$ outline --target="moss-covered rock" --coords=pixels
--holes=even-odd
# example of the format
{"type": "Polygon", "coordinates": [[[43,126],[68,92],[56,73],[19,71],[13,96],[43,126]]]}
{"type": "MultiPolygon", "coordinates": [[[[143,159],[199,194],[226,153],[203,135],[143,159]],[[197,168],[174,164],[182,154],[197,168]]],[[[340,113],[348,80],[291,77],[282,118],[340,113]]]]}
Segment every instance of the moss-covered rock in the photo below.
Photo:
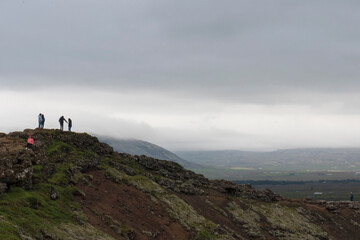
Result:
{"type": "Polygon", "coordinates": [[[259,214],[250,208],[243,209],[242,207],[234,202],[230,202],[227,209],[231,214],[235,221],[236,222],[240,224],[241,226],[250,237],[254,237],[262,239],[266,239],[265,235],[263,234],[261,229],[260,218],[261,218],[259,214]]]}
{"type": "Polygon", "coordinates": [[[273,228],[272,235],[279,239],[328,239],[328,234],[324,230],[319,227],[319,225],[310,221],[302,215],[294,208],[287,207],[277,203],[260,203],[251,205],[251,209],[265,217],[267,221],[273,228]]]}
{"type": "Polygon", "coordinates": [[[103,221],[110,226],[110,228],[120,236],[121,236],[127,239],[134,239],[136,235],[134,230],[120,223],[112,218],[111,216],[106,215],[104,216],[103,217],[103,221]]]}
{"type": "Polygon", "coordinates": [[[117,183],[123,182],[134,186],[138,189],[144,192],[149,193],[164,193],[165,191],[161,186],[149,178],[145,176],[140,175],[130,176],[118,170],[109,167],[106,171],[106,176],[110,179],[117,183]]]}
{"type": "Polygon", "coordinates": [[[88,224],[83,225],[79,225],[68,223],[64,223],[66,224],[61,224],[53,228],[44,230],[42,232],[43,236],[46,236],[51,239],[56,240],[62,240],[66,239],[77,240],[115,240],[114,238],[88,224]]]}

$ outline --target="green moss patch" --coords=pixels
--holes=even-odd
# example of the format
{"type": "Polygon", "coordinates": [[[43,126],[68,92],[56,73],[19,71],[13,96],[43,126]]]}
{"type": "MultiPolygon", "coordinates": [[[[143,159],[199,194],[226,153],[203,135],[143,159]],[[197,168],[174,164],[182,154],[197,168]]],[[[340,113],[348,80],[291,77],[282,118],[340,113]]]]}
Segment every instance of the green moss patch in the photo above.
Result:
{"type": "Polygon", "coordinates": [[[165,191],[160,185],[153,181],[149,178],[145,176],[139,175],[134,176],[130,176],[121,171],[117,170],[113,168],[109,167],[106,171],[105,174],[108,178],[117,183],[123,182],[134,186],[138,189],[144,192],[149,193],[164,193],[165,191]]]}
{"type": "Polygon", "coordinates": [[[21,237],[19,233],[18,228],[14,226],[15,225],[11,223],[3,217],[1,215],[0,220],[0,239],[17,240],[21,240],[21,237]]]}
{"type": "MultiPolygon", "coordinates": [[[[44,186],[38,190],[26,191],[21,188],[12,188],[8,193],[4,194],[0,202],[0,213],[4,219],[16,226],[20,227],[23,231],[34,235],[39,234],[40,230],[46,228],[50,225],[54,225],[67,222],[72,223],[76,221],[73,216],[72,208],[73,208],[75,204],[65,197],[69,194],[62,194],[64,197],[59,201],[54,201],[49,198],[48,187],[44,186]]],[[[70,189],[62,189],[64,193],[70,189]]]]}
{"type": "Polygon", "coordinates": [[[274,229],[271,233],[279,239],[326,239],[329,235],[318,226],[318,225],[311,222],[297,211],[295,208],[291,208],[277,203],[260,203],[249,206],[252,210],[260,214],[265,217],[268,222],[272,227],[274,229]]]}

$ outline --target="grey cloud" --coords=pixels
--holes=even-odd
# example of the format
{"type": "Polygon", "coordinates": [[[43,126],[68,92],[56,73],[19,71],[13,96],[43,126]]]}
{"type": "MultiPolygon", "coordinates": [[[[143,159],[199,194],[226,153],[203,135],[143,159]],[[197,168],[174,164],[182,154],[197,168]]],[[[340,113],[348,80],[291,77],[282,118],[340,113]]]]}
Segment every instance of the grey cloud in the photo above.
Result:
{"type": "Polygon", "coordinates": [[[226,100],[252,102],[274,102],[289,101],[289,95],[294,94],[299,96],[298,101],[305,101],[309,92],[325,93],[329,94],[360,91],[360,82],[356,80],[359,75],[360,51],[359,47],[360,34],[356,25],[360,20],[358,2],[318,1],[229,1],[221,2],[213,0],[187,1],[145,1],[2,1],[0,5],[1,21],[0,30],[3,34],[0,40],[1,57],[0,62],[0,87],[9,87],[13,88],[46,85],[84,85],[116,91],[128,89],[167,91],[185,95],[226,100]]]}

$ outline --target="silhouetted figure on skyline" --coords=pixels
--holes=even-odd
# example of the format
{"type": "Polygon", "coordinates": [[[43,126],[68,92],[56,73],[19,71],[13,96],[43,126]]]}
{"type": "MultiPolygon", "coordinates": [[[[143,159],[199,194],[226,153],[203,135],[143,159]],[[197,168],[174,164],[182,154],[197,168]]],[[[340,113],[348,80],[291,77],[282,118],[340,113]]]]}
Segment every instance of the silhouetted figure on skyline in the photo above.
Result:
{"type": "Polygon", "coordinates": [[[39,128],[44,128],[45,118],[43,114],[41,112],[38,116],[39,128]]]}
{"type": "Polygon", "coordinates": [[[63,131],[63,127],[64,121],[68,123],[64,117],[65,116],[61,116],[59,120],[60,126],[60,130],[63,131]]]}
{"type": "Polygon", "coordinates": [[[71,132],[72,125],[72,121],[69,117],[68,119],[68,131],[71,132]]]}
{"type": "Polygon", "coordinates": [[[38,118],[38,128],[41,128],[42,120],[42,115],[43,114],[39,113],[38,118]]]}
{"type": "Polygon", "coordinates": [[[40,114],[42,115],[42,119],[41,128],[44,128],[45,119],[44,114],[40,114]]]}

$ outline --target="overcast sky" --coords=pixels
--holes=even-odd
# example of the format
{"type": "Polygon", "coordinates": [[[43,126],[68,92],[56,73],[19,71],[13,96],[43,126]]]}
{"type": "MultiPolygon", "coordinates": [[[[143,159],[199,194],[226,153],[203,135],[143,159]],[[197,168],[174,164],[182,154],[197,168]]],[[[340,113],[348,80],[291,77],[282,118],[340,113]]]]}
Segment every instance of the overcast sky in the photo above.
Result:
{"type": "Polygon", "coordinates": [[[45,128],[58,128],[58,118],[62,115],[73,119],[73,130],[122,138],[136,138],[152,142],[171,150],[216,149],[264,150],[269,149],[309,147],[360,147],[360,27],[360,1],[307,0],[295,1],[190,0],[175,1],[163,0],[76,0],[0,0],[0,133],[37,127],[37,113],[44,113],[46,118],[45,128]]]}

